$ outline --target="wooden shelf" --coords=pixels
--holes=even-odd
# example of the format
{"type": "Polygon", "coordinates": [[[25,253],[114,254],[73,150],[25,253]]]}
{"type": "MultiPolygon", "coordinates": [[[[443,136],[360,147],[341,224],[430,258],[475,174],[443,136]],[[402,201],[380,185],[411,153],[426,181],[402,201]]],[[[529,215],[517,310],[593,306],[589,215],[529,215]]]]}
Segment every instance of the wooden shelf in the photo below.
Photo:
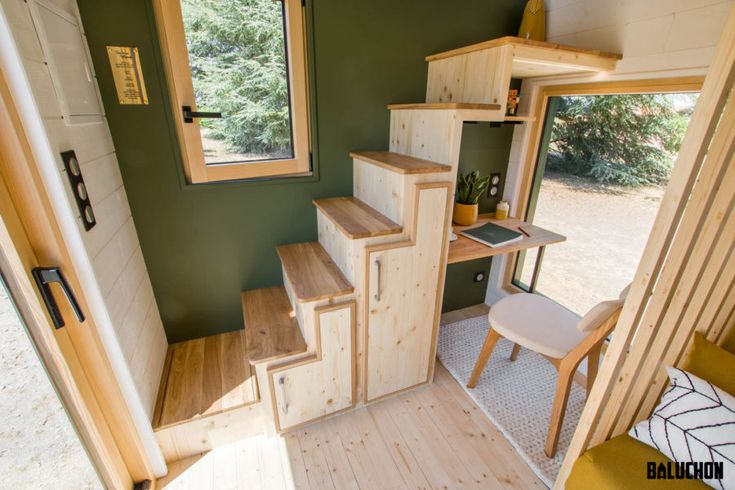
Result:
{"type": "Polygon", "coordinates": [[[296,319],[284,286],[266,288],[246,291],[242,292],[242,304],[245,327],[245,333],[250,363],[254,364],[306,352],[307,347],[296,319]]]}
{"type": "Polygon", "coordinates": [[[509,46],[513,52],[511,78],[527,78],[593,71],[610,71],[614,70],[618,60],[622,59],[622,55],[598,50],[586,49],[554,43],[535,41],[511,36],[507,36],[432,55],[426,57],[426,62],[433,62],[480,51],[509,46]]]}
{"type": "Polygon", "coordinates": [[[517,115],[513,116],[511,115],[507,115],[503,118],[505,122],[532,122],[536,120],[536,118],[531,116],[527,116],[517,115]]]}
{"type": "Polygon", "coordinates": [[[333,298],[350,294],[355,290],[344,276],[337,266],[318,242],[305,242],[294,244],[277,246],[277,251],[282,263],[284,272],[291,286],[296,297],[299,302],[306,302],[333,298]]]}
{"type": "Polygon", "coordinates": [[[502,109],[499,104],[462,103],[456,103],[450,102],[448,103],[414,103],[390,104],[386,107],[390,110],[479,110],[496,111],[502,109]]]}
{"type": "Polygon", "coordinates": [[[357,239],[401,233],[402,227],[355,197],[336,197],[332,198],[313,200],[314,205],[340,230],[351,239],[357,239]]]}
{"type": "Polygon", "coordinates": [[[451,166],[446,165],[423,159],[417,158],[403,154],[385,151],[354,151],[349,154],[352,158],[361,160],[401,174],[418,174],[448,172],[452,170],[451,166]]]}
{"type": "Polygon", "coordinates": [[[468,226],[453,225],[453,232],[457,234],[466,229],[477,227],[489,222],[508,228],[514,231],[519,231],[519,225],[531,234],[507,245],[493,248],[460,235],[459,234],[457,240],[449,243],[448,264],[452,264],[519,251],[565,241],[566,237],[542,228],[526,223],[521,220],[512,218],[504,220],[495,220],[494,213],[481,214],[474,225],[468,226]]]}

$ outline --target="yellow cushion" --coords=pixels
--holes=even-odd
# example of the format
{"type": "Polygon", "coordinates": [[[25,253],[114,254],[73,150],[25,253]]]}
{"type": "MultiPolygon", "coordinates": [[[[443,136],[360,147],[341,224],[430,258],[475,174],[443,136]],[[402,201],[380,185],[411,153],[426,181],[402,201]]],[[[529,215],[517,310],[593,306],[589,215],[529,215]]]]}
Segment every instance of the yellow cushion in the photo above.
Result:
{"type": "Polygon", "coordinates": [[[600,490],[653,489],[702,490],[711,488],[699,480],[647,480],[648,462],[663,463],[668,463],[672,461],[655,449],[625,434],[614,438],[585,452],[575,463],[571,473],[566,482],[565,490],[600,490]]]}
{"type": "Polygon", "coordinates": [[[725,337],[722,343],[722,347],[729,352],[735,353],[735,328],[731,328],[729,332],[725,337]]]}
{"type": "MultiPolygon", "coordinates": [[[[667,463],[672,461],[655,449],[625,434],[609,440],[604,443],[590,449],[578,458],[566,483],[566,490],[581,490],[585,489],[605,490],[634,489],[710,489],[701,480],[647,480],[647,462],[667,463]]],[[[735,396],[735,379],[732,375],[735,369],[735,335],[731,335],[721,347],[709,341],[700,333],[695,333],[693,349],[681,369],[691,373],[714,384],[723,390],[735,396]]]]}
{"type": "Polygon", "coordinates": [[[735,355],[707,340],[703,335],[697,332],[694,337],[694,346],[689,356],[681,368],[685,371],[689,372],[713,384],[728,393],[735,396],[735,362],[735,355]]]}

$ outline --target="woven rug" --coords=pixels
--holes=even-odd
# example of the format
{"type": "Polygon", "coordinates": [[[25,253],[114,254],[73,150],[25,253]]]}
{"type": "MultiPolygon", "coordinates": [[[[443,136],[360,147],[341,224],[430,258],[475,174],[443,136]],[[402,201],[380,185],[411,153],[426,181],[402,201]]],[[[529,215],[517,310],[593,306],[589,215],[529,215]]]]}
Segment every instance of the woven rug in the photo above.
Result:
{"type": "Polygon", "coordinates": [[[585,401],[585,390],[573,382],[556,456],[550,460],[544,453],[544,449],[557,377],[555,368],[544,357],[524,348],[514,363],[509,360],[513,344],[505,339],[499,341],[476,387],[470,390],[466,386],[489,327],[487,316],[481,316],[446,325],[440,329],[438,356],[441,362],[511,443],[542,481],[549,487],[553,485],[581,414],[585,401]]]}

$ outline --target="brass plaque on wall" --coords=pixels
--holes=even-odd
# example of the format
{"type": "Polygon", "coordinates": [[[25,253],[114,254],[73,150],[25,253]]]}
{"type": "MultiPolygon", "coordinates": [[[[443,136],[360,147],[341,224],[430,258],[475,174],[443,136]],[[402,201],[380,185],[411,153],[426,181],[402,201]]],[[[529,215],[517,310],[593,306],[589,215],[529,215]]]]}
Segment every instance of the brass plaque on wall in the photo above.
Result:
{"type": "Polygon", "coordinates": [[[148,99],[142,72],[137,47],[111,46],[106,46],[115,84],[118,98],[120,104],[148,104],[148,99]]]}

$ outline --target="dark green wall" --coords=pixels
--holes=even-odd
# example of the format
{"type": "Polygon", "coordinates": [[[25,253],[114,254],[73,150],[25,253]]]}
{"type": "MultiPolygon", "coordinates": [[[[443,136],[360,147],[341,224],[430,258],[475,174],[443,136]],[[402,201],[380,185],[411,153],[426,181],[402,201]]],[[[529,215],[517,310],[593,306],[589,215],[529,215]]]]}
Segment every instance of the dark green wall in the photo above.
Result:
{"type": "MultiPolygon", "coordinates": [[[[383,149],[388,147],[389,116],[386,103],[424,101],[427,66],[423,59],[428,54],[513,33],[519,24],[524,0],[398,0],[315,0],[308,5],[309,55],[315,128],[315,178],[198,186],[185,185],[171,116],[150,0],[78,0],[135,223],[169,343],[241,328],[240,290],[282,283],[275,245],[317,239],[316,218],[310,200],[320,197],[352,194],[352,164],[347,152],[354,149],[383,149]],[[150,103],[146,106],[122,106],[117,103],[105,45],[138,46],[150,103]]],[[[488,169],[506,162],[511,131],[476,125],[463,143],[463,165],[488,169]]],[[[461,289],[463,281],[450,281],[461,289]]]]}

